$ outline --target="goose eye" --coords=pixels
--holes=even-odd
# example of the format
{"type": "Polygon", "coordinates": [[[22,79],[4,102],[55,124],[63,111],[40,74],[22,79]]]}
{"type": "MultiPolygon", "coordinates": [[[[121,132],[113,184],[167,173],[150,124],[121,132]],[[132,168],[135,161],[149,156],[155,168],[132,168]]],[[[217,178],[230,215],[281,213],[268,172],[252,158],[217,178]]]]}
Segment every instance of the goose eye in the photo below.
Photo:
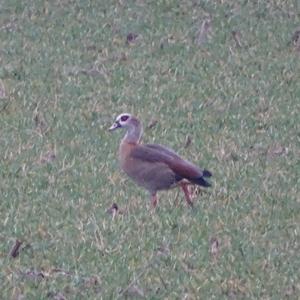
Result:
{"type": "Polygon", "coordinates": [[[121,121],[124,122],[126,122],[128,120],[129,116],[125,115],[121,117],[121,121]]]}

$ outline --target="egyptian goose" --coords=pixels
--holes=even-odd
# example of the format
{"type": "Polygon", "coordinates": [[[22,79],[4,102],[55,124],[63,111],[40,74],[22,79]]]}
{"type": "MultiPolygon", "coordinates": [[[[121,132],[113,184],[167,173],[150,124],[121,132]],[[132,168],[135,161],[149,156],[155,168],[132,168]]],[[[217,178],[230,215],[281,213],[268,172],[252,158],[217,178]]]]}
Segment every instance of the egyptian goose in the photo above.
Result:
{"type": "Polygon", "coordinates": [[[187,202],[191,207],[193,205],[188,188],[188,184],[195,184],[204,187],[209,187],[211,184],[204,179],[212,176],[210,171],[200,168],[188,161],[182,158],[172,150],[164,146],[156,144],[141,144],[141,138],[143,131],[141,122],[135,117],[127,113],[123,113],[117,117],[114,123],[109,129],[111,131],[124,127],[127,131],[120,144],[119,151],[119,161],[122,169],[129,177],[139,185],[145,188],[150,194],[153,207],[157,206],[157,191],[169,189],[176,186],[181,186],[187,202]]]}

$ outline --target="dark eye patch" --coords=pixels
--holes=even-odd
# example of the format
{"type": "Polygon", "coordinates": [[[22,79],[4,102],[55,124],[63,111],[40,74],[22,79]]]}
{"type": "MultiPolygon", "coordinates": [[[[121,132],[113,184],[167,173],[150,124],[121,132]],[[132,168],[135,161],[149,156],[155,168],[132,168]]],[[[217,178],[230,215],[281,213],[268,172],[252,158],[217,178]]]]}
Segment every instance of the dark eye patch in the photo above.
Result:
{"type": "Polygon", "coordinates": [[[124,115],[121,117],[121,121],[124,122],[128,120],[129,116],[128,115],[124,115]]]}

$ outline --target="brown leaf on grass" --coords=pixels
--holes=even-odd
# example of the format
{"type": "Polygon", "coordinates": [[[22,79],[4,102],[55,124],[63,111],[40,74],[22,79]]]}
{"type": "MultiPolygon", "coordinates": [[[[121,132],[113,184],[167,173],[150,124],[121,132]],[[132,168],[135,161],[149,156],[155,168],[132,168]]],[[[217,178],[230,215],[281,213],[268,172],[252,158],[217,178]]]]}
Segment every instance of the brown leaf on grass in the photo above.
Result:
{"type": "Polygon", "coordinates": [[[98,294],[102,292],[102,282],[99,276],[93,275],[90,276],[85,278],[84,278],[83,282],[82,289],[89,290],[93,290],[94,293],[98,294]]]}
{"type": "MultiPolygon", "coordinates": [[[[160,40],[160,49],[162,49],[166,48],[171,45],[176,43],[176,41],[175,37],[171,34],[168,35],[164,37],[160,40]]],[[[169,69],[164,71],[162,70],[161,74],[163,75],[167,73],[168,73],[169,69]]]]}
{"type": "Polygon", "coordinates": [[[232,36],[233,39],[235,43],[237,48],[242,48],[242,44],[241,42],[242,36],[240,32],[235,30],[231,32],[232,36]]]}
{"type": "Polygon", "coordinates": [[[189,136],[191,135],[187,135],[187,136],[184,147],[187,148],[189,147],[192,142],[192,138],[189,136]]]}
{"type": "Polygon", "coordinates": [[[111,215],[112,215],[112,219],[114,219],[116,215],[120,215],[124,214],[124,211],[119,209],[118,205],[115,203],[113,203],[110,208],[108,208],[106,212],[111,215]]]}
{"type": "Polygon", "coordinates": [[[149,129],[151,129],[157,125],[158,121],[159,120],[153,119],[151,120],[150,121],[147,126],[146,128],[149,129]]]}
{"type": "Polygon", "coordinates": [[[23,242],[17,239],[15,242],[15,243],[11,249],[9,253],[10,256],[14,258],[15,258],[19,255],[19,251],[21,246],[23,243],[23,242]]]}
{"type": "Polygon", "coordinates": [[[297,29],[292,36],[291,41],[294,46],[295,46],[299,45],[300,37],[300,29],[297,29]]]}
{"type": "Polygon", "coordinates": [[[214,237],[210,239],[210,254],[211,254],[213,258],[217,258],[219,256],[220,246],[219,240],[215,237],[214,237]]]}
{"type": "Polygon", "coordinates": [[[45,119],[44,115],[36,110],[35,110],[33,119],[34,119],[35,126],[37,131],[42,135],[43,134],[47,131],[48,127],[47,123],[45,119]]]}
{"type": "Polygon", "coordinates": [[[157,248],[156,249],[156,254],[159,256],[165,256],[165,257],[169,256],[171,252],[169,246],[162,245],[157,248]]]}
{"type": "Polygon", "coordinates": [[[207,42],[207,39],[212,26],[211,25],[212,21],[211,18],[208,18],[203,21],[199,30],[197,31],[195,39],[195,44],[199,46],[201,46],[207,42]]]}
{"type": "Polygon", "coordinates": [[[134,33],[129,33],[126,38],[126,42],[129,43],[127,44],[135,42],[136,38],[137,40],[138,35],[134,33]]]}
{"type": "Polygon", "coordinates": [[[290,41],[288,42],[288,46],[293,46],[296,51],[300,51],[300,28],[297,28],[293,34],[290,41]]]}
{"type": "Polygon", "coordinates": [[[119,209],[117,204],[115,203],[113,203],[111,207],[108,209],[107,210],[108,215],[109,214],[113,214],[117,212],[118,212],[119,209]]]}
{"type": "Polygon", "coordinates": [[[39,271],[33,270],[28,270],[30,271],[22,272],[21,274],[26,277],[26,278],[35,280],[37,279],[41,280],[39,279],[45,279],[46,277],[44,273],[39,271]]]}
{"type": "Polygon", "coordinates": [[[84,284],[86,288],[92,288],[96,286],[101,284],[101,279],[100,281],[99,277],[92,275],[94,276],[91,276],[85,279],[85,284],[84,284]]]}
{"type": "Polygon", "coordinates": [[[48,152],[41,156],[40,161],[41,164],[53,162],[56,157],[56,155],[54,151],[53,150],[49,150],[48,152]]]}
{"type": "Polygon", "coordinates": [[[50,273],[53,274],[58,274],[66,276],[68,276],[75,275],[70,272],[65,270],[64,270],[60,268],[54,268],[50,270],[50,273]]]}

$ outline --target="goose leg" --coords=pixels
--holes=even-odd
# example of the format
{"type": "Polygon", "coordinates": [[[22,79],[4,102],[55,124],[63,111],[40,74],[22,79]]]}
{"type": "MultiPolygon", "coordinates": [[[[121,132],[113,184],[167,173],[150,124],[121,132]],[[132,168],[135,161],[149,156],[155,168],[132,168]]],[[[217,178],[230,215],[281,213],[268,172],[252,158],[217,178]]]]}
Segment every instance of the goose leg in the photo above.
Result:
{"type": "Polygon", "coordinates": [[[190,205],[192,208],[193,206],[193,202],[192,202],[190,193],[188,189],[188,184],[186,183],[181,183],[180,185],[185,195],[185,198],[189,206],[190,205]]]}

